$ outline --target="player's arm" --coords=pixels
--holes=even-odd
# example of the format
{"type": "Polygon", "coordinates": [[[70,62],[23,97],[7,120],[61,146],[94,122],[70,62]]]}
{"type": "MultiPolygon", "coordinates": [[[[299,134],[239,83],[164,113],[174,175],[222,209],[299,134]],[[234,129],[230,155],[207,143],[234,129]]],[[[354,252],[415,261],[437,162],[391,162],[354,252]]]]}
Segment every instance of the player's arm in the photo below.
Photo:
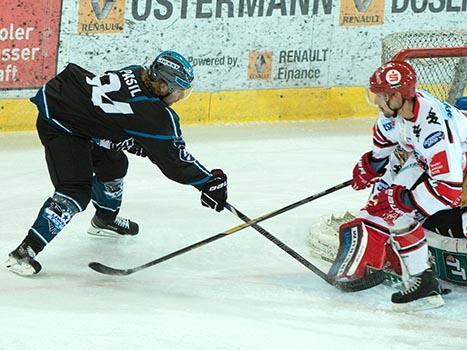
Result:
{"type": "Polygon", "coordinates": [[[373,126],[372,133],[372,138],[373,142],[372,153],[375,159],[387,159],[394,150],[399,143],[398,139],[398,135],[395,126],[395,118],[388,118],[383,115],[381,115],[373,126]]]}
{"type": "Polygon", "coordinates": [[[352,187],[356,190],[361,190],[369,187],[384,174],[388,162],[389,156],[394,150],[398,144],[396,136],[394,122],[388,118],[381,116],[374,125],[372,130],[373,134],[373,145],[372,150],[363,154],[353,169],[353,178],[352,187]]]}
{"type": "Polygon", "coordinates": [[[454,138],[444,137],[443,131],[421,126],[427,131],[420,136],[423,141],[423,153],[418,157],[426,159],[427,168],[424,175],[420,178],[416,187],[411,189],[398,185],[393,185],[389,188],[380,192],[367,206],[366,210],[372,215],[393,220],[405,213],[411,212],[416,209],[427,217],[439,211],[459,206],[461,198],[463,177],[462,165],[460,161],[463,155],[461,148],[454,138]]]}
{"type": "Polygon", "coordinates": [[[182,137],[164,137],[136,137],[137,142],[144,150],[145,155],[159,168],[166,177],[176,182],[187,185],[191,185],[201,191],[201,201],[203,205],[219,211],[223,210],[227,199],[227,177],[220,168],[209,171],[186,150],[185,143],[182,137]]]}
{"type": "Polygon", "coordinates": [[[201,186],[210,180],[211,176],[210,172],[202,165],[186,150],[184,142],[182,138],[169,137],[166,139],[154,139],[148,138],[144,139],[138,138],[136,140],[143,148],[147,157],[159,168],[166,177],[176,182],[187,185],[191,185],[197,187],[201,186]]]}
{"type": "Polygon", "coordinates": [[[439,169],[445,169],[447,172],[450,165],[446,151],[441,151],[434,156],[429,162],[430,168],[418,186],[413,189],[409,189],[400,185],[394,185],[378,193],[373,200],[369,202],[366,208],[367,212],[371,215],[381,217],[389,223],[393,221],[405,213],[413,212],[416,209],[426,217],[434,214],[440,211],[451,208],[456,208],[460,203],[462,188],[462,175],[454,171],[442,175],[438,174],[439,169]]]}
{"type": "Polygon", "coordinates": [[[134,108],[138,108],[140,117],[136,120],[127,120],[132,124],[125,127],[125,131],[135,139],[135,143],[142,148],[142,153],[150,159],[162,172],[166,177],[176,182],[187,185],[192,185],[202,192],[201,197],[202,204],[218,211],[223,210],[227,197],[227,176],[219,169],[209,171],[193,156],[188,152],[180,129],[179,118],[175,111],[158,101],[145,101],[144,103],[136,104],[134,108]]]}
{"type": "Polygon", "coordinates": [[[450,144],[449,140],[441,140],[439,144],[445,144],[444,148],[435,146],[433,151],[426,154],[427,163],[428,167],[425,178],[416,188],[411,191],[412,202],[418,210],[427,216],[448,208],[453,208],[460,205],[462,193],[463,179],[463,174],[461,162],[462,156],[457,148],[454,144],[450,144]]]}

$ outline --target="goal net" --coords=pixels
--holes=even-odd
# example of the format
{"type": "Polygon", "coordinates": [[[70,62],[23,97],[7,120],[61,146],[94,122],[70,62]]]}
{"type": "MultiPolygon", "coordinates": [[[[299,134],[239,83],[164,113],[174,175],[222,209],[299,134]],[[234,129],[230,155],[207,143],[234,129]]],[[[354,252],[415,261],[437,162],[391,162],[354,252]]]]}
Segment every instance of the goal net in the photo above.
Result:
{"type": "Polygon", "coordinates": [[[382,63],[386,62],[391,59],[402,60],[409,62],[417,72],[418,88],[426,90],[440,99],[453,103],[456,98],[465,94],[467,75],[467,31],[417,31],[415,32],[404,32],[391,34],[383,39],[382,44],[382,63]]]}

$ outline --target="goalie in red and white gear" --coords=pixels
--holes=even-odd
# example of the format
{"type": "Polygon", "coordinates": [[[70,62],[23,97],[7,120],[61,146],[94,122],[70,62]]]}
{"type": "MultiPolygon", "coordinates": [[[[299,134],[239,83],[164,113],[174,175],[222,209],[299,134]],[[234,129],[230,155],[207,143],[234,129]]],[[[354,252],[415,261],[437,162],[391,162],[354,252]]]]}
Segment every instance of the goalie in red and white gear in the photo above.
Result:
{"type": "Polygon", "coordinates": [[[427,217],[443,210],[458,207],[461,201],[462,185],[466,167],[467,120],[459,110],[423,91],[416,90],[416,73],[407,62],[390,61],[377,69],[371,76],[368,97],[381,111],[373,129],[373,149],[363,155],[353,170],[353,189],[360,190],[373,186],[372,193],[367,203],[354,220],[340,227],[340,245],[337,257],[329,273],[330,278],[336,280],[350,280],[364,278],[368,267],[379,270],[389,265],[395,272],[407,277],[405,290],[392,295],[392,303],[405,304],[418,300],[431,303],[432,307],[442,305],[441,288],[429,264],[427,242],[422,223],[427,217]]]}

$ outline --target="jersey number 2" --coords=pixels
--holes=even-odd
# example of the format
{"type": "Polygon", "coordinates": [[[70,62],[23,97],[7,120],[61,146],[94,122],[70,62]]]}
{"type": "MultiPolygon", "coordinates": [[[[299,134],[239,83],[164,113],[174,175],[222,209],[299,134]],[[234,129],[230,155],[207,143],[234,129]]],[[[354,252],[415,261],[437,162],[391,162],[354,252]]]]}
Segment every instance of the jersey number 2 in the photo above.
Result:
{"type": "Polygon", "coordinates": [[[130,104],[124,102],[116,101],[111,100],[107,95],[107,93],[114,92],[120,90],[121,86],[120,80],[116,74],[112,73],[107,73],[102,76],[97,76],[91,79],[90,78],[86,78],[87,83],[92,86],[92,101],[94,105],[101,108],[105,112],[111,114],[134,114],[130,104]],[[108,78],[108,83],[102,85],[102,77],[108,78]]]}

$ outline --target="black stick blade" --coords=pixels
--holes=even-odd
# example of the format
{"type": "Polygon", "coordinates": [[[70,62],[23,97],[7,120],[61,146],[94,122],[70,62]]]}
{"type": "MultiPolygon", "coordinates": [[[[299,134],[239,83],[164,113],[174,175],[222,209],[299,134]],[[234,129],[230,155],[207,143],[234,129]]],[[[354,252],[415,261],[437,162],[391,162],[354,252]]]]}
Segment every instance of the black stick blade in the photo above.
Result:
{"type": "Polygon", "coordinates": [[[132,269],[116,269],[102,264],[97,262],[92,262],[88,264],[88,267],[97,272],[108,275],[123,276],[131,274],[133,272],[132,269]]]}

